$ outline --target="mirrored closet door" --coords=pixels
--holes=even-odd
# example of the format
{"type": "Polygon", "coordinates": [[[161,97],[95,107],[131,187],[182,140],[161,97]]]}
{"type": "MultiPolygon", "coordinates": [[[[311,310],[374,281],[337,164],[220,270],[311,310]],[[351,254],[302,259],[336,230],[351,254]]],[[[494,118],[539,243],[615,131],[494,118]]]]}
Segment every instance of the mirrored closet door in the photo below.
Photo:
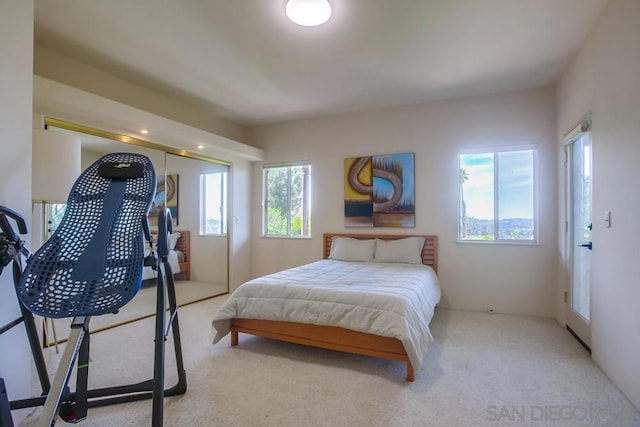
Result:
{"type": "Polygon", "coordinates": [[[170,154],[166,155],[166,182],[171,183],[167,188],[176,188],[173,192],[167,192],[167,206],[172,211],[174,234],[179,238],[178,242],[187,236],[188,245],[184,247],[182,256],[186,256],[188,272],[187,271],[188,283],[179,283],[179,298],[197,300],[228,292],[228,273],[227,204],[228,166],[170,154]]]}
{"type": "MultiPolygon", "coordinates": [[[[135,139],[135,144],[123,142],[132,139],[65,122],[49,119],[48,132],[59,132],[71,134],[81,140],[81,171],[105,154],[112,152],[133,152],[145,155],[151,159],[157,174],[158,184],[154,205],[148,218],[152,232],[157,231],[157,214],[159,207],[167,206],[173,215],[173,232],[170,238],[170,260],[174,274],[178,304],[183,305],[220,295],[228,292],[228,254],[227,221],[229,214],[227,200],[229,165],[218,161],[180,151],[180,155],[170,153],[171,148],[135,139]]],[[[116,314],[93,317],[89,328],[94,332],[155,315],[155,272],[145,266],[142,287],[135,297],[116,314]]],[[[43,215],[34,215],[34,227],[41,230],[44,226],[44,238],[51,235],[64,209],[64,203],[47,203],[44,208],[34,203],[34,212],[42,210],[43,215]],[[45,224],[40,223],[44,214],[45,224]]],[[[69,319],[59,319],[45,322],[45,345],[65,340],[69,332],[69,319]]]]}

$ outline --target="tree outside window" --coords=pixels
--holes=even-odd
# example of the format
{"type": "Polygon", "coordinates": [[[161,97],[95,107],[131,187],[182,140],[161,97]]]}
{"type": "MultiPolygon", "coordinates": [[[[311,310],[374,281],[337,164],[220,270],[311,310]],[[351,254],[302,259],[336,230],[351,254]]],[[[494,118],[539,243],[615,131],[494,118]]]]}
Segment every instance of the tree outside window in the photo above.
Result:
{"type": "Polygon", "coordinates": [[[264,189],[263,208],[263,235],[268,236],[304,237],[310,236],[310,164],[298,164],[287,166],[265,166],[263,170],[264,189]]]}

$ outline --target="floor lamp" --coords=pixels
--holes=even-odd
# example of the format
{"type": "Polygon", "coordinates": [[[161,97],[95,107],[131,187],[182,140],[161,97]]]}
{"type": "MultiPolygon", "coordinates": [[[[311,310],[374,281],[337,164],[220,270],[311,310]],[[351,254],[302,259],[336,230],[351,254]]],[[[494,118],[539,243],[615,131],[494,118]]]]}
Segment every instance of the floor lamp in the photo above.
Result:
{"type": "MultiPolygon", "coordinates": [[[[80,173],[81,165],[81,143],[80,139],[70,134],[48,129],[34,129],[32,143],[32,190],[33,212],[31,249],[35,252],[49,237],[53,227],[50,223],[49,210],[54,204],[65,204],[70,190],[80,173]]],[[[51,321],[54,343],[58,352],[55,324],[51,321]]],[[[45,317],[44,322],[44,336],[47,337],[49,321],[45,317]]],[[[44,345],[48,345],[48,338],[44,345]]]]}

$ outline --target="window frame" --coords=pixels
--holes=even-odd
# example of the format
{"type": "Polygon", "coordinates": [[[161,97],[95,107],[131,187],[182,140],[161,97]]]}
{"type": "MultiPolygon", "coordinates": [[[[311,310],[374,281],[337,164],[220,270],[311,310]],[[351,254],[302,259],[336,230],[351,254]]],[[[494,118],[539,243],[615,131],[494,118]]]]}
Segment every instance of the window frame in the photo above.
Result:
{"type": "Polygon", "coordinates": [[[200,172],[200,206],[199,229],[199,235],[204,236],[228,236],[228,178],[229,170],[218,170],[216,171],[200,172]],[[220,233],[212,233],[206,231],[206,224],[207,218],[206,214],[207,194],[207,187],[206,182],[207,176],[218,174],[221,176],[220,183],[220,220],[221,228],[220,233]]]}
{"type": "Polygon", "coordinates": [[[261,202],[262,210],[262,224],[261,237],[266,238],[307,239],[312,238],[311,217],[311,161],[300,161],[294,162],[268,164],[264,164],[262,168],[262,198],[261,202]],[[302,225],[303,235],[292,234],[292,221],[290,209],[288,207],[286,216],[287,226],[287,234],[268,234],[268,185],[268,172],[270,169],[283,168],[287,168],[287,200],[290,207],[290,202],[292,193],[291,188],[291,168],[300,167],[306,169],[306,173],[303,173],[302,180],[302,212],[302,225]]]}
{"type": "Polygon", "coordinates": [[[539,245],[539,228],[538,223],[539,219],[538,204],[538,149],[537,145],[531,144],[529,145],[501,146],[497,147],[482,148],[459,151],[457,157],[458,192],[457,199],[458,206],[457,219],[457,243],[463,243],[511,244],[522,245],[539,245]],[[499,229],[500,213],[499,206],[500,202],[499,193],[499,164],[498,157],[499,153],[515,153],[525,151],[532,151],[532,196],[533,207],[532,211],[533,217],[532,221],[533,231],[531,239],[503,239],[499,238],[499,229]],[[494,214],[493,223],[493,240],[465,239],[461,238],[462,206],[462,178],[460,172],[462,168],[461,160],[462,156],[471,154],[493,154],[493,210],[494,214]]]}

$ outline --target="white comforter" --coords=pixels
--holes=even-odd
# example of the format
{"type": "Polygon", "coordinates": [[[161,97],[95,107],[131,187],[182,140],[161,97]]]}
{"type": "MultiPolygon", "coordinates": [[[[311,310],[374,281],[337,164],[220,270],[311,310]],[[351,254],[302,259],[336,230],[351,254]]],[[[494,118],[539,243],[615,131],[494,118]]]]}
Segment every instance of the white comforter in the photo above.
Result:
{"type": "Polygon", "coordinates": [[[403,343],[413,367],[419,369],[429,344],[433,339],[428,326],[441,295],[436,273],[429,266],[401,264],[350,262],[323,260],[254,279],[241,285],[214,315],[213,326],[216,330],[214,344],[230,332],[230,318],[241,318],[286,321],[343,327],[347,329],[398,339],[403,343]]]}

